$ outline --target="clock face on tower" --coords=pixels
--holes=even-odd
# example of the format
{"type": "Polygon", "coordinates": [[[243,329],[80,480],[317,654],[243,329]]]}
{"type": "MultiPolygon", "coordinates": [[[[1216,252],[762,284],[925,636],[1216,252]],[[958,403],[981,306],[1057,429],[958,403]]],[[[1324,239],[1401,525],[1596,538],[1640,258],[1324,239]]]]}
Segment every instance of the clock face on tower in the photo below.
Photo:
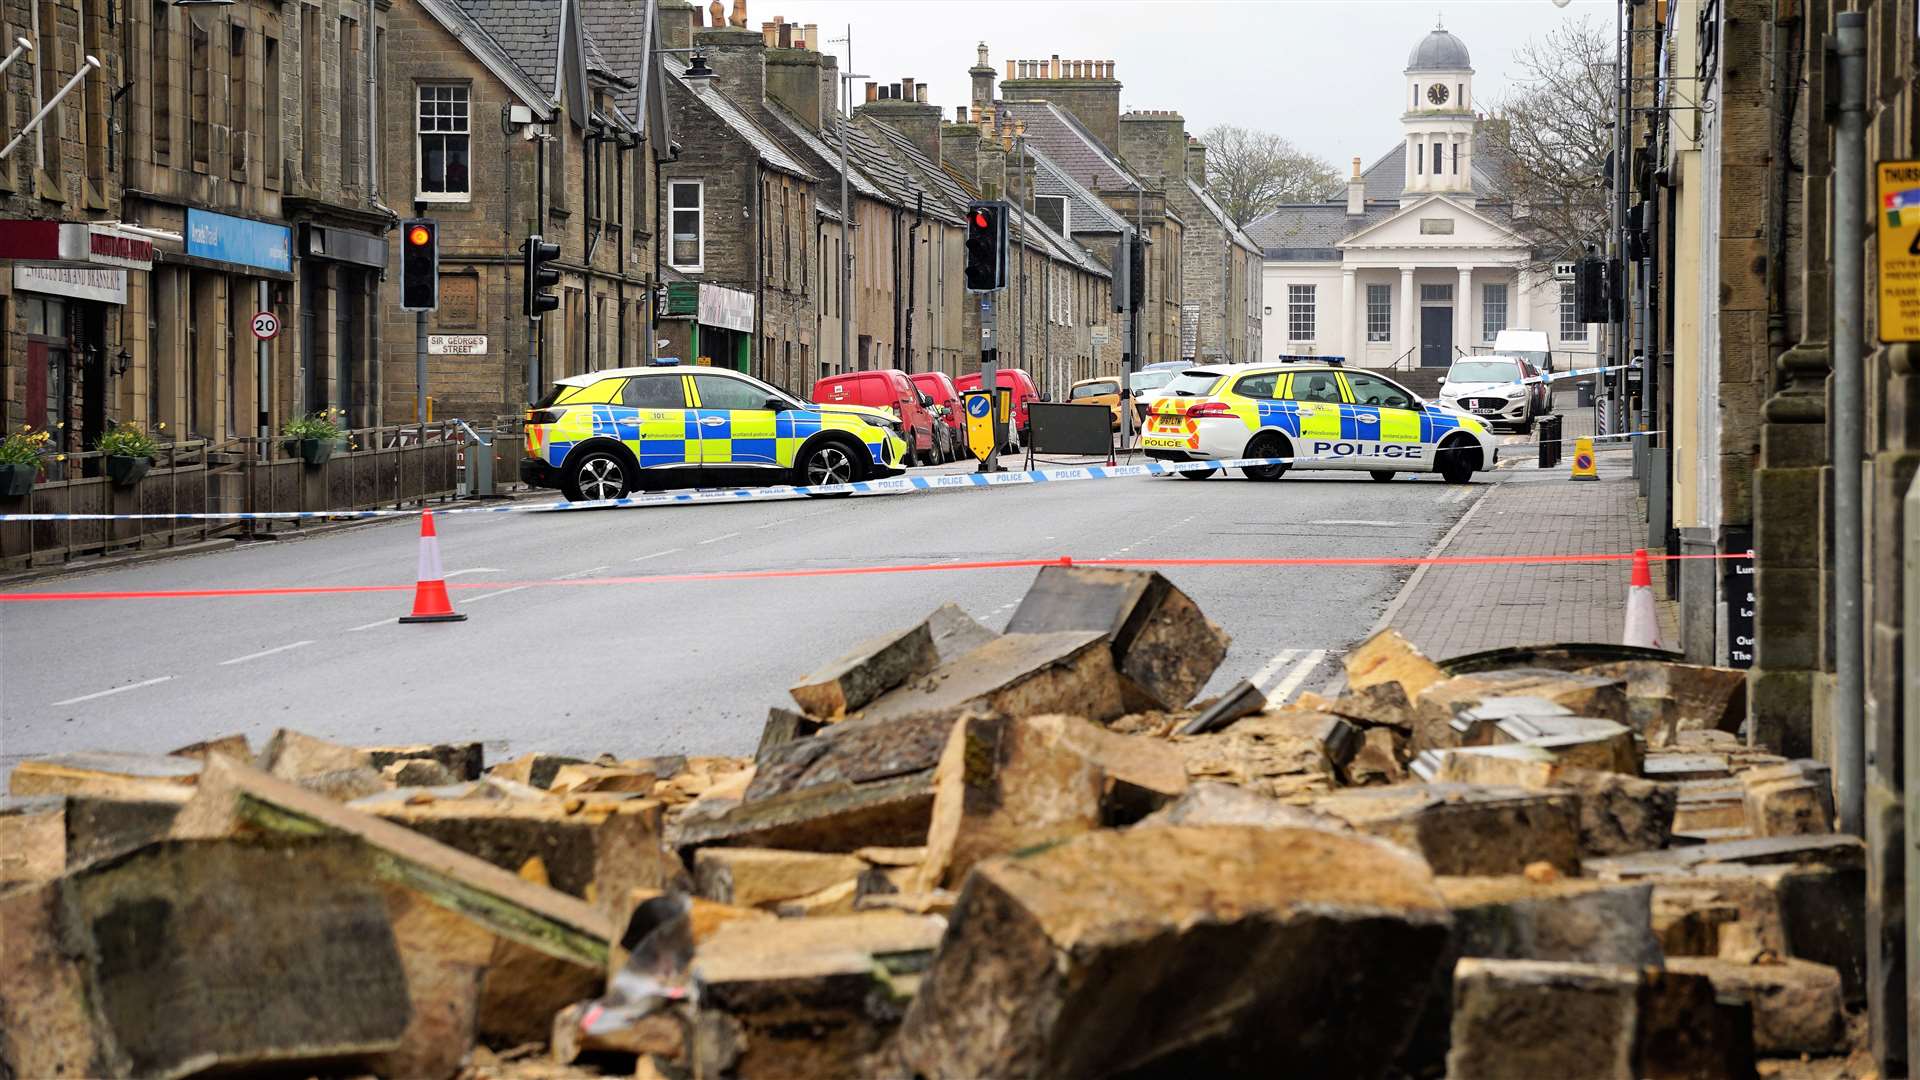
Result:
{"type": "Polygon", "coordinates": [[[1445,104],[1449,97],[1449,90],[1442,84],[1436,83],[1429,87],[1426,95],[1429,101],[1436,106],[1445,104]]]}

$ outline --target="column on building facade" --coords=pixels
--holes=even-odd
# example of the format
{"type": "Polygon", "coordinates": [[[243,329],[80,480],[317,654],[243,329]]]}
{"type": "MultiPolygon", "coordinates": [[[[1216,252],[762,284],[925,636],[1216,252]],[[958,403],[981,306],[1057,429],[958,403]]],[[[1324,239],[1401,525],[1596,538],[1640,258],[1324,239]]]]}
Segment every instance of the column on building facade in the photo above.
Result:
{"type": "Polygon", "coordinates": [[[1333,343],[1342,355],[1357,359],[1364,347],[1364,322],[1356,322],[1356,282],[1357,268],[1352,266],[1343,267],[1341,289],[1342,305],[1341,336],[1343,340],[1333,343]],[[1360,334],[1355,331],[1356,325],[1361,327],[1360,334]]]}
{"type": "MultiPolygon", "coordinates": [[[[1415,267],[1404,266],[1399,268],[1400,278],[1400,304],[1399,323],[1402,331],[1395,346],[1396,356],[1403,355],[1418,347],[1417,305],[1414,284],[1415,267]]],[[[1414,366],[1418,366],[1417,359],[1414,366]]]]}
{"type": "Polygon", "coordinates": [[[1531,304],[1532,274],[1529,267],[1525,263],[1516,269],[1513,286],[1514,294],[1509,300],[1508,313],[1508,321],[1510,326],[1516,329],[1531,329],[1531,304]]]}
{"type": "Polygon", "coordinates": [[[1474,339],[1472,325],[1473,310],[1472,303],[1472,267],[1458,268],[1458,281],[1455,304],[1456,318],[1454,330],[1455,347],[1459,354],[1471,354],[1474,339]]]}

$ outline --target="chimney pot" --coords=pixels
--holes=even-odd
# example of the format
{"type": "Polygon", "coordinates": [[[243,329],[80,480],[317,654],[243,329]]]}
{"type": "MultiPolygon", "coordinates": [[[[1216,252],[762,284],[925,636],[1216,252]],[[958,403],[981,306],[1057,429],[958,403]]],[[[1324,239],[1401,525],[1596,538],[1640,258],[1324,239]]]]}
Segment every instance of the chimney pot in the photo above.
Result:
{"type": "Polygon", "coordinates": [[[1362,176],[1362,158],[1355,156],[1352,160],[1351,166],[1352,170],[1351,175],[1356,178],[1362,176]]]}
{"type": "Polygon", "coordinates": [[[1053,54],[1050,63],[1050,77],[1056,79],[1061,78],[1061,62],[1058,54],[1053,54]]]}
{"type": "Polygon", "coordinates": [[[793,48],[793,26],[782,21],[777,21],[778,44],[780,48],[793,48]]]}
{"type": "Polygon", "coordinates": [[[1016,61],[1012,59],[1005,60],[1006,72],[1005,78],[1009,80],[1015,79],[1016,61]]]}
{"type": "Polygon", "coordinates": [[[870,103],[878,100],[879,83],[872,81],[865,82],[865,101],[870,103]]]}
{"type": "Polygon", "coordinates": [[[901,84],[897,82],[888,84],[886,94],[884,95],[887,100],[899,100],[901,96],[901,84]]]}
{"type": "Polygon", "coordinates": [[[928,103],[928,90],[926,84],[918,84],[916,87],[916,101],[923,104],[928,103]]]}
{"type": "Polygon", "coordinates": [[[899,84],[901,88],[901,95],[904,100],[912,101],[917,99],[915,80],[910,77],[904,77],[899,84]]]}
{"type": "Polygon", "coordinates": [[[968,123],[969,118],[969,108],[965,105],[960,105],[956,107],[956,122],[962,124],[968,123]]]}
{"type": "Polygon", "coordinates": [[[817,51],[819,43],[818,30],[817,24],[805,24],[805,47],[817,51]]]}
{"type": "Polygon", "coordinates": [[[763,44],[769,48],[778,46],[778,27],[773,22],[763,22],[761,29],[763,44]]]}

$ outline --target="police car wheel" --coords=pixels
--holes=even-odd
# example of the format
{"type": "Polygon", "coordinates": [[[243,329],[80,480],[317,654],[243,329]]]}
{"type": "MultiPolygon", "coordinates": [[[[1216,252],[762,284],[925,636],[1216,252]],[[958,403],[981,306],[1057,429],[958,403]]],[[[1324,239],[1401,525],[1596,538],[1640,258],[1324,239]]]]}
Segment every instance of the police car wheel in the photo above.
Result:
{"type": "Polygon", "coordinates": [[[859,465],[846,447],[836,442],[828,441],[814,446],[797,465],[796,484],[813,487],[850,483],[859,479],[859,465]]]}
{"type": "Polygon", "coordinates": [[[1479,463],[1479,449],[1455,444],[1440,448],[1438,453],[1437,469],[1448,484],[1467,484],[1479,463]]]}
{"type": "MultiPolygon", "coordinates": [[[[1275,458],[1289,456],[1288,448],[1276,436],[1264,435],[1253,440],[1246,448],[1245,455],[1252,458],[1275,458]]],[[[1243,467],[1241,471],[1248,479],[1258,481],[1277,481],[1287,472],[1288,465],[1283,464],[1243,467]]]]}
{"type": "Polygon", "coordinates": [[[624,497],[630,488],[626,465],[617,454],[607,450],[589,450],[570,465],[564,485],[565,492],[571,501],[598,501],[624,497]]]}
{"type": "Polygon", "coordinates": [[[1387,482],[1392,480],[1396,475],[1393,470],[1371,470],[1369,474],[1373,480],[1381,482],[1387,482]]]}

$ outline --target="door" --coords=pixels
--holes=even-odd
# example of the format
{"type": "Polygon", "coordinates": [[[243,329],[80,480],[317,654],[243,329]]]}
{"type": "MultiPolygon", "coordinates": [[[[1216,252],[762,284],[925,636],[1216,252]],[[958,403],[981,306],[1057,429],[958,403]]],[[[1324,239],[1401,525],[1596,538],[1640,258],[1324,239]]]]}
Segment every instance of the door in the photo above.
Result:
{"type": "Polygon", "coordinates": [[[1350,464],[1340,450],[1343,422],[1342,414],[1343,400],[1337,374],[1329,370],[1294,372],[1290,377],[1289,395],[1296,404],[1301,445],[1295,449],[1299,456],[1313,460],[1300,466],[1304,468],[1348,468],[1350,464]]]}
{"type": "Polygon", "coordinates": [[[703,472],[715,475],[732,471],[777,468],[776,412],[768,407],[768,389],[744,379],[715,374],[694,374],[695,411],[703,472]]]}
{"type": "Polygon", "coordinates": [[[1452,359],[1453,325],[1453,309],[1449,307],[1422,307],[1421,312],[1421,366],[1448,366],[1452,359]]]}
{"type": "Polygon", "coordinates": [[[1421,407],[1412,394],[1395,384],[1374,375],[1349,371],[1345,376],[1352,401],[1343,406],[1343,434],[1355,442],[1358,453],[1373,468],[1425,466],[1430,455],[1422,440],[1421,407]]]}
{"type": "Polygon", "coordinates": [[[630,376],[622,389],[616,421],[620,439],[634,454],[643,470],[697,467],[699,443],[694,413],[688,406],[684,377],[676,372],[630,376]]]}

